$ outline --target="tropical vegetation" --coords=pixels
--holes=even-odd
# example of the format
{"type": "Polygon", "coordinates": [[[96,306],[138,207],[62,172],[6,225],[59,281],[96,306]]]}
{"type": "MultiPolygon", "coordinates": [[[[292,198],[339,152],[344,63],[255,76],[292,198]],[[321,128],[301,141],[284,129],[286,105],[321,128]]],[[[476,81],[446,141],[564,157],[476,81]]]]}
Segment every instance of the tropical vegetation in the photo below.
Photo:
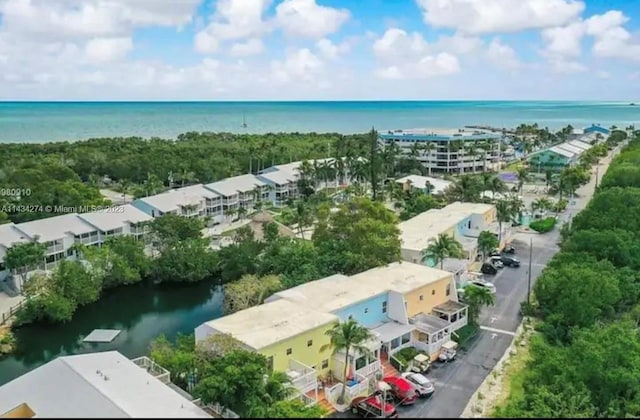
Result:
{"type": "Polygon", "coordinates": [[[535,297],[534,314],[541,320],[531,344],[531,358],[524,370],[520,388],[512,391],[508,400],[494,414],[499,417],[589,418],[630,418],[640,416],[640,384],[637,379],[640,368],[640,278],[637,273],[640,266],[640,184],[632,181],[640,169],[640,136],[629,144],[612,162],[596,194],[584,210],[577,215],[563,238],[561,252],[554,257],[534,286],[535,297]]]}

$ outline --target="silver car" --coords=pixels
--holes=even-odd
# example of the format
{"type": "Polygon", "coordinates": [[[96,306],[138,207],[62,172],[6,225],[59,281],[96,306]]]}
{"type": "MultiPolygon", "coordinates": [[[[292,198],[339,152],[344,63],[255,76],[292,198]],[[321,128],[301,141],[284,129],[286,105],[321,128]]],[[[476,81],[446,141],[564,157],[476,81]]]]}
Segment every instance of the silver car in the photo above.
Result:
{"type": "Polygon", "coordinates": [[[429,397],[435,392],[435,387],[433,383],[427,378],[423,375],[419,373],[405,372],[401,376],[411,383],[416,390],[420,397],[429,397]]]}
{"type": "Polygon", "coordinates": [[[494,284],[490,282],[474,280],[474,281],[469,282],[469,284],[479,287],[488,289],[492,294],[496,294],[496,288],[494,284]]]}

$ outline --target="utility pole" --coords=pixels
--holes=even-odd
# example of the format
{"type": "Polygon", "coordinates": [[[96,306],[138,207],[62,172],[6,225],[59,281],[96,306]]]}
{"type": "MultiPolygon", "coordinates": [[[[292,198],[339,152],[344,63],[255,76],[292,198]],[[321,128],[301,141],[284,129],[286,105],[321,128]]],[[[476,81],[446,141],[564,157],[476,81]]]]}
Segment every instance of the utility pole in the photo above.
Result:
{"type": "Polygon", "coordinates": [[[527,303],[530,304],[531,285],[532,269],[532,248],[533,250],[532,242],[533,242],[531,237],[530,240],[529,257],[528,278],[528,282],[527,299],[527,303]]]}

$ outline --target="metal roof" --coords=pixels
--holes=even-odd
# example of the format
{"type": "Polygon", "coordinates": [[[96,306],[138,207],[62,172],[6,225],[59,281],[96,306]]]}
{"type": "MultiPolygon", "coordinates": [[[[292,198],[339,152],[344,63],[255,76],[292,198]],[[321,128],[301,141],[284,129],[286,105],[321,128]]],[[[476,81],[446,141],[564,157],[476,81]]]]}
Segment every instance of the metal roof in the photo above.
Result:
{"type": "Polygon", "coordinates": [[[107,210],[85,213],[78,215],[81,219],[102,231],[105,232],[123,227],[126,224],[134,224],[152,220],[152,217],[130,204],[119,206],[107,210]]]}
{"type": "Polygon", "coordinates": [[[117,351],[102,352],[61,357],[35,369],[0,387],[0,413],[4,413],[24,403],[41,418],[210,418],[205,412],[161,382],[144,369],[139,367],[117,351]]]}
{"type": "Polygon", "coordinates": [[[254,175],[250,174],[244,174],[208,184],[205,185],[206,188],[223,196],[230,196],[238,194],[240,192],[246,193],[255,190],[256,188],[268,185],[263,181],[259,179],[254,175]]]}
{"type": "Polygon", "coordinates": [[[139,200],[147,204],[164,213],[175,211],[181,206],[190,205],[198,205],[206,198],[215,198],[219,196],[218,194],[206,188],[201,184],[197,184],[190,186],[172,190],[156,195],[140,198],[139,200]]]}
{"type": "Polygon", "coordinates": [[[72,213],[18,224],[14,226],[32,239],[38,236],[41,243],[50,241],[59,240],[63,238],[69,234],[78,235],[97,231],[97,229],[79,218],[77,213],[72,213]]]}

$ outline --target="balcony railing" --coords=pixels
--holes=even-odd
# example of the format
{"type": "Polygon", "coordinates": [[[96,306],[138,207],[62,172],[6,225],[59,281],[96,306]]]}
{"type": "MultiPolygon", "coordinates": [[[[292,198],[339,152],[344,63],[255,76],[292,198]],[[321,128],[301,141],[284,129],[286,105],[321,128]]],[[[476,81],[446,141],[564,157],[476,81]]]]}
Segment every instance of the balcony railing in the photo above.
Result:
{"type": "Polygon", "coordinates": [[[170,383],[170,372],[147,357],[143,356],[132,360],[133,363],[142,368],[147,370],[148,373],[155,377],[163,383],[166,384],[170,383]]]}
{"type": "Polygon", "coordinates": [[[62,244],[55,244],[47,247],[47,254],[51,254],[64,251],[64,245],[62,244]]]}
{"type": "Polygon", "coordinates": [[[356,375],[360,375],[364,377],[370,377],[375,376],[376,373],[380,372],[382,368],[381,364],[379,360],[374,360],[368,365],[362,368],[355,371],[356,375]]]}
{"type": "Polygon", "coordinates": [[[310,391],[317,389],[317,374],[316,370],[304,364],[293,359],[289,359],[289,368],[286,374],[290,378],[292,386],[296,388],[300,393],[304,394],[310,391]]]}

